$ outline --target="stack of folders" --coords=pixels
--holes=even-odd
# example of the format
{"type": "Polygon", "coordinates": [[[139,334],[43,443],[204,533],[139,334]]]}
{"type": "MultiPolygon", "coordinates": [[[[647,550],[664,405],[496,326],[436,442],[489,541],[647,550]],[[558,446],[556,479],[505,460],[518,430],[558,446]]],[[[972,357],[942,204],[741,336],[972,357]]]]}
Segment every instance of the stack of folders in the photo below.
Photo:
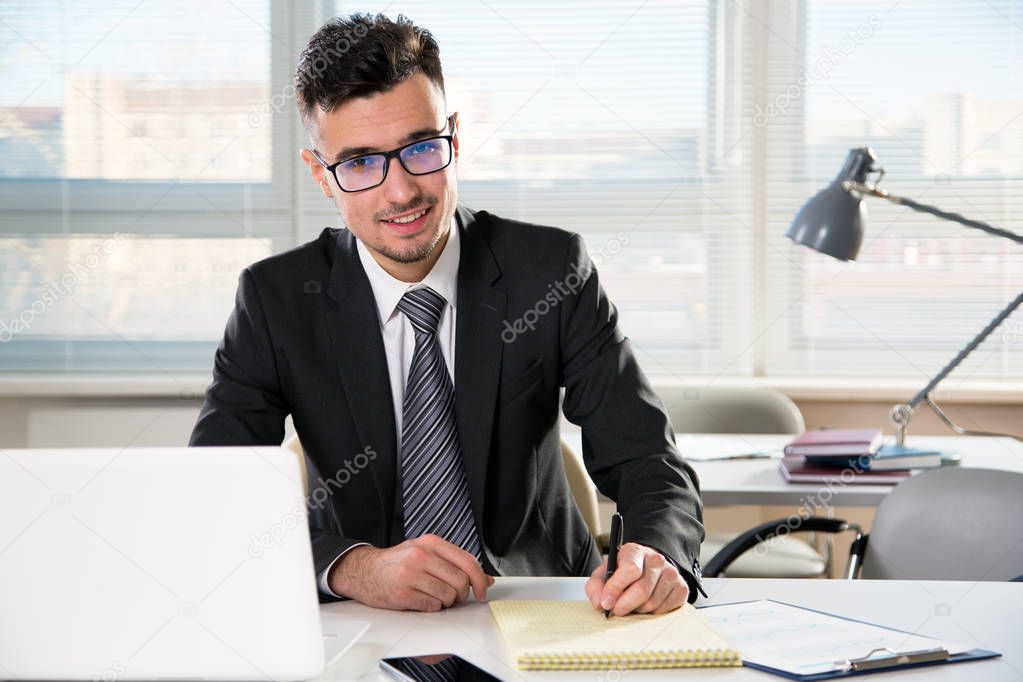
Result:
{"type": "Polygon", "coordinates": [[[879,429],[825,429],[804,433],[786,446],[779,467],[786,480],[793,482],[818,483],[839,479],[844,483],[883,484],[897,483],[911,475],[913,470],[941,466],[946,458],[936,450],[912,448],[891,444],[883,445],[884,437],[879,429]]]}
{"type": "Polygon", "coordinates": [[[586,601],[496,600],[489,605],[514,659],[521,670],[607,670],[734,666],[742,665],[741,655],[691,604],[664,615],[632,615],[607,619],[586,601]]]}

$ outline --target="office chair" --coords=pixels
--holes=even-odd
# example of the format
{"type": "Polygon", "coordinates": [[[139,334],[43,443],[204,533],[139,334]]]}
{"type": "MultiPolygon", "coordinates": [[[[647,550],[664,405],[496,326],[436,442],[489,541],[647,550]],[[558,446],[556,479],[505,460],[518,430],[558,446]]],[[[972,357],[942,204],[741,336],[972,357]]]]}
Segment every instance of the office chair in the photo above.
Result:
{"type": "MultiPolygon", "coordinates": [[[[563,466],[574,501],[598,547],[602,552],[606,551],[608,543],[608,533],[601,533],[598,503],[595,486],[587,474],[581,458],[562,440],[561,444],[563,466]]],[[[285,439],[283,446],[295,452],[301,458],[303,474],[305,478],[305,491],[307,495],[317,485],[316,480],[318,473],[314,464],[307,458],[297,434],[285,439]]],[[[309,512],[323,514],[323,522],[328,528],[336,525],[332,515],[324,509],[314,509],[309,512]]]]}
{"type": "Polygon", "coordinates": [[[315,479],[318,474],[312,464],[306,456],[300,441],[297,435],[293,435],[286,439],[282,446],[288,448],[298,456],[300,461],[301,469],[304,480],[303,487],[304,494],[308,496],[310,492],[312,479],[315,479]]]}
{"type": "Polygon", "coordinates": [[[1023,573],[1023,473],[1000,470],[950,467],[921,472],[897,485],[879,506],[869,536],[856,525],[841,520],[811,517],[798,524],[781,519],[762,524],[734,539],[704,566],[704,576],[720,576],[742,554],[776,537],[803,530],[832,533],[855,532],[846,573],[846,578],[887,579],[996,581],[1019,580],[1023,573]]]}
{"type": "Polygon", "coordinates": [[[675,433],[783,434],[796,436],[806,429],[803,417],[794,402],[782,393],[771,389],[748,387],[702,387],[660,386],[655,389],[663,402],[668,413],[675,433]]]}
{"type": "Polygon", "coordinates": [[[603,552],[607,549],[607,539],[602,544],[602,537],[609,538],[609,533],[602,533],[597,495],[595,486],[587,473],[580,454],[575,452],[563,439],[561,445],[563,466],[575,503],[592,535],[597,543],[598,548],[603,552]]]}
{"type": "MultiPolygon", "coordinates": [[[[657,389],[669,415],[675,433],[745,433],[798,435],[806,429],[803,417],[793,401],[780,392],[763,388],[665,386],[657,389]]],[[[824,576],[828,570],[828,561],[806,542],[796,537],[782,537],[771,543],[766,549],[745,556],[729,565],[727,576],[749,578],[811,578],[824,576]]],[[[735,535],[727,533],[709,533],[701,546],[701,563],[706,565],[735,535]]]]}

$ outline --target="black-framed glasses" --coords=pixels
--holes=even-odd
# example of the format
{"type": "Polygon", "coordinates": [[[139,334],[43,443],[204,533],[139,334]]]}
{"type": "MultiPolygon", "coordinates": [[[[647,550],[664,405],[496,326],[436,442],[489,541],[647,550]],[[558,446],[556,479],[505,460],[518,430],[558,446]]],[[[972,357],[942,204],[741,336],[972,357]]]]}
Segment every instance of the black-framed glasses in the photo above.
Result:
{"type": "Polygon", "coordinates": [[[397,158],[404,170],[412,175],[427,175],[441,170],[450,165],[453,155],[454,115],[447,118],[449,134],[416,141],[391,151],[358,156],[328,165],[315,150],[310,150],[312,154],[322,166],[333,174],[338,185],[342,191],[351,193],[371,189],[383,183],[387,175],[391,158],[397,158]]]}

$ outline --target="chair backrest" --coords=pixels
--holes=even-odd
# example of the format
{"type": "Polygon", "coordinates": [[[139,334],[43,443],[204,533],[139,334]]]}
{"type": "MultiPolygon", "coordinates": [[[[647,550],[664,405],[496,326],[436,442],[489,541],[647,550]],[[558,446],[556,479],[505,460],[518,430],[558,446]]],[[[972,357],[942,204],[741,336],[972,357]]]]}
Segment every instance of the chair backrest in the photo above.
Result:
{"type": "MultiPolygon", "coordinates": [[[[586,471],[580,455],[574,452],[563,439],[561,443],[563,465],[574,500],[594,539],[598,538],[601,531],[600,525],[599,509],[595,486],[586,471]]],[[[306,494],[310,495],[310,489],[316,484],[312,481],[318,476],[315,467],[307,458],[297,435],[294,435],[284,441],[283,445],[299,455],[302,466],[306,494]]]]}
{"type": "Polygon", "coordinates": [[[950,467],[923,472],[900,483],[879,505],[868,539],[860,577],[871,579],[969,580],[1009,580],[1023,574],[1023,473],[986,469],[950,467]]]}
{"type": "Polygon", "coordinates": [[[661,386],[655,388],[664,403],[675,433],[736,433],[799,434],[805,430],[805,423],[797,406],[785,395],[772,389],[749,387],[706,387],[661,386]]]}
{"type": "Polygon", "coordinates": [[[561,443],[563,465],[566,475],[575,503],[594,538],[598,539],[601,532],[601,527],[596,488],[586,470],[580,455],[573,450],[563,439],[561,443]]]}
{"type": "Polygon", "coordinates": [[[308,496],[310,493],[310,486],[309,463],[297,434],[286,438],[282,445],[298,455],[301,467],[303,479],[303,488],[304,494],[308,496]]]}

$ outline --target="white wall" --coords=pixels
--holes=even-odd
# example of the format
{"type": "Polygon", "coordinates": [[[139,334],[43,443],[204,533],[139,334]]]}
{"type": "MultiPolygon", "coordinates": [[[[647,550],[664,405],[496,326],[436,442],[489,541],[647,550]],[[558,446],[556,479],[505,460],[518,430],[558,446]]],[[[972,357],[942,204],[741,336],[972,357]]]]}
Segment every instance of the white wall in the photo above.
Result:
{"type": "MultiPolygon", "coordinates": [[[[186,446],[201,404],[201,399],[149,398],[112,398],[19,397],[0,399],[0,448],[86,447],[129,447],[186,446]]],[[[289,417],[286,428],[289,435],[293,430],[289,417]]]]}

